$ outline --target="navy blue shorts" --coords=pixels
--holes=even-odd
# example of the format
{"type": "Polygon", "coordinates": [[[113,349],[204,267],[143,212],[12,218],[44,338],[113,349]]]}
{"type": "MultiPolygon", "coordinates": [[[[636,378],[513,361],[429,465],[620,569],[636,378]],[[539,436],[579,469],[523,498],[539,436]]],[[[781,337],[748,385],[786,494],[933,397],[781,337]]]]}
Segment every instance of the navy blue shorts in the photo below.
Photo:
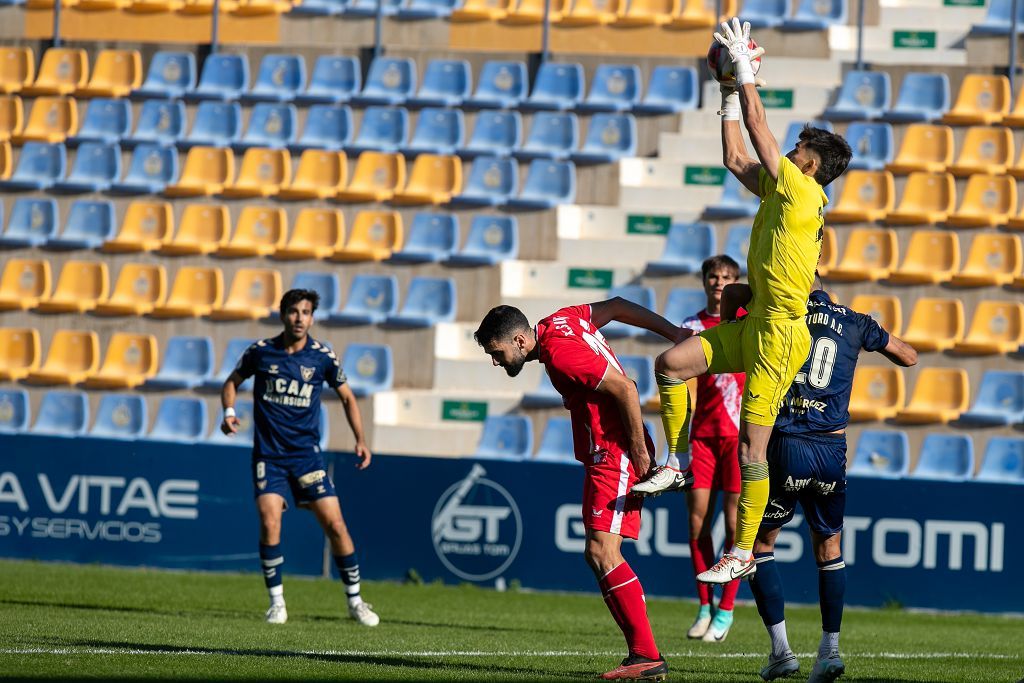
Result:
{"type": "Polygon", "coordinates": [[[318,499],[336,495],[336,490],[328,474],[322,454],[316,453],[269,457],[253,453],[252,468],[255,497],[270,493],[275,493],[287,499],[286,493],[290,492],[293,500],[297,506],[306,506],[318,499]]]}
{"type": "Polygon", "coordinates": [[[842,531],[845,508],[846,490],[846,453],[847,445],[845,435],[826,435],[818,434],[796,435],[774,432],[768,445],[767,456],[770,472],[770,488],[769,499],[761,524],[761,528],[772,529],[781,527],[793,518],[796,505],[799,502],[809,526],[814,531],[827,537],[842,531]]]}

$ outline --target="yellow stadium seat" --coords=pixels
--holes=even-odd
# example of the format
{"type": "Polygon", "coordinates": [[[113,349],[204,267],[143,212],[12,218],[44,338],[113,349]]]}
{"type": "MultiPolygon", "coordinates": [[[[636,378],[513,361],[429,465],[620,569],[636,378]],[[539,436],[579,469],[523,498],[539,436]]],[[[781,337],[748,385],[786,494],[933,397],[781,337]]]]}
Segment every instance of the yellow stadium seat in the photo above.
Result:
{"type": "Polygon", "coordinates": [[[960,152],[955,162],[947,170],[957,177],[964,177],[977,173],[1000,175],[1007,173],[1008,167],[1012,166],[1014,150],[1013,134],[1008,127],[974,126],[967,130],[960,152]]]}
{"type": "Polygon", "coordinates": [[[956,194],[955,181],[951,173],[934,173],[915,171],[908,176],[898,208],[886,215],[884,221],[891,225],[908,225],[927,224],[932,225],[945,222],[947,218],[955,210],[956,194]]]}
{"type": "Polygon", "coordinates": [[[167,275],[164,266],[152,264],[127,263],[122,266],[111,295],[105,300],[100,302],[92,313],[96,315],[113,316],[144,315],[150,313],[154,307],[163,303],[167,293],[167,275]]]}
{"type": "Polygon", "coordinates": [[[983,233],[975,236],[968,253],[966,261],[958,274],[953,277],[951,284],[955,286],[973,287],[980,286],[999,286],[1011,284],[1021,271],[1023,261],[1021,241],[1013,235],[983,233]]]}
{"type": "Polygon", "coordinates": [[[19,93],[34,80],[35,70],[35,63],[33,49],[26,47],[2,46],[0,50],[0,93],[5,94],[19,93]]]}
{"type": "MultiPolygon", "coordinates": [[[[26,0],[25,5],[26,9],[44,9],[49,10],[54,8],[54,0],[26,0]]],[[[78,0],[62,0],[60,4],[62,8],[68,8],[77,7],[78,3],[78,0]]]]}
{"type": "Polygon", "coordinates": [[[148,13],[171,12],[180,10],[184,5],[184,0],[134,0],[125,9],[125,11],[136,13],[148,13]]]}
{"type": "Polygon", "coordinates": [[[78,124],[78,115],[77,106],[73,98],[45,96],[36,98],[32,105],[28,118],[21,132],[12,136],[12,140],[18,145],[28,141],[36,141],[52,143],[64,142],[68,136],[72,135],[76,132],[78,124]]]}
{"type": "MultiPolygon", "coordinates": [[[[509,24],[540,24],[544,21],[545,0],[516,0],[511,3],[508,11],[502,21],[509,24]]],[[[563,4],[562,0],[550,0],[549,20],[553,23],[560,21],[563,4]]]]}
{"type": "Polygon", "coordinates": [[[899,367],[889,366],[858,366],[855,371],[850,397],[849,408],[850,422],[878,421],[892,418],[904,406],[905,396],[905,387],[903,373],[899,367]]]}
{"type": "Polygon", "coordinates": [[[0,180],[5,180],[9,178],[13,169],[12,152],[10,142],[4,141],[0,143],[0,180]]]}
{"type": "Polygon", "coordinates": [[[1015,352],[1024,342],[1024,304],[1019,302],[984,300],[977,304],[971,324],[965,337],[952,348],[955,353],[970,355],[989,355],[1015,352]]]}
{"type": "Polygon", "coordinates": [[[23,94],[38,95],[70,95],[85,84],[88,72],[88,64],[85,50],[73,48],[49,48],[43,55],[39,70],[33,83],[22,88],[23,94]]]}
{"type": "Polygon", "coordinates": [[[671,22],[674,11],[675,0],[631,0],[627,3],[620,3],[616,20],[614,26],[622,28],[661,26],[671,22]]]}
{"type": "Polygon", "coordinates": [[[99,370],[84,382],[84,387],[92,389],[129,389],[138,387],[151,377],[156,374],[159,355],[156,337],[152,335],[117,332],[112,335],[107,348],[106,356],[99,370]]]}
{"type": "Polygon", "coordinates": [[[894,178],[888,171],[874,171],[852,170],[845,174],[845,182],[835,207],[827,211],[826,220],[834,223],[871,222],[882,219],[893,209],[895,194],[894,178]]]}
{"type": "Polygon", "coordinates": [[[8,260],[4,266],[3,273],[0,277],[0,311],[15,310],[28,310],[36,307],[41,299],[49,294],[51,283],[51,271],[49,261],[42,259],[26,259],[14,258],[8,260]]]}
{"type": "Polygon", "coordinates": [[[969,177],[959,209],[947,218],[947,224],[954,227],[968,228],[975,227],[995,227],[1007,224],[1017,207],[1017,198],[1016,183],[1011,176],[995,176],[976,174],[969,177]]]}
{"type": "Polygon", "coordinates": [[[1002,125],[1013,127],[1024,127],[1024,91],[1018,91],[1017,98],[1012,110],[1002,119],[1002,125]]]}
{"type": "Polygon", "coordinates": [[[347,161],[345,153],[311,149],[303,152],[291,182],[281,186],[277,199],[285,200],[326,199],[334,196],[345,187],[347,179],[347,161]]]}
{"type": "Polygon", "coordinates": [[[52,295],[40,299],[36,311],[44,313],[83,313],[94,309],[99,301],[107,297],[109,292],[109,273],[106,263],[93,261],[83,261],[69,260],[63,266],[52,295]]]}
{"type": "Polygon", "coordinates": [[[8,141],[14,136],[19,135],[22,131],[24,123],[24,113],[22,99],[16,95],[0,95],[0,142],[8,141]]]}
{"type": "Polygon", "coordinates": [[[956,125],[983,124],[988,125],[999,123],[1009,111],[1010,101],[1010,85],[1006,76],[983,74],[969,74],[964,78],[955,103],[952,108],[941,120],[945,123],[956,125]]]}
{"type": "Polygon", "coordinates": [[[880,325],[892,334],[899,335],[902,325],[902,308],[899,297],[885,295],[855,295],[849,305],[850,309],[869,315],[880,325]]]}
{"type": "Polygon", "coordinates": [[[97,334],[91,331],[65,330],[57,330],[52,337],[46,359],[39,369],[29,372],[24,381],[31,384],[48,385],[73,385],[81,383],[97,371],[99,363],[99,342],[97,334]]]}
{"type": "MultiPolygon", "coordinates": [[[[710,3],[710,7],[702,0],[679,0],[678,5],[678,11],[673,16],[667,27],[673,29],[703,29],[717,28],[719,20],[714,11],[715,3],[710,3]]],[[[722,4],[722,17],[731,17],[736,15],[736,2],[727,0],[722,4]]]]}
{"type": "Polygon", "coordinates": [[[351,182],[347,188],[337,193],[336,200],[344,202],[382,202],[391,199],[395,191],[405,185],[406,166],[404,157],[400,154],[393,154],[368,151],[361,153],[358,157],[351,182]]]}
{"type": "Polygon", "coordinates": [[[509,6],[509,0],[466,0],[461,7],[452,11],[450,17],[451,21],[459,22],[492,21],[503,19],[507,14],[509,6]]]}
{"type": "Polygon", "coordinates": [[[163,193],[171,197],[188,197],[219,194],[234,175],[234,159],[231,150],[211,147],[198,146],[190,149],[177,183],[167,186],[163,193]]]}
{"type": "Polygon", "coordinates": [[[347,245],[333,254],[332,260],[341,261],[381,261],[389,258],[392,252],[401,248],[403,237],[403,225],[401,216],[396,212],[374,211],[362,211],[356,216],[347,245]]]}
{"type": "Polygon", "coordinates": [[[1020,211],[1015,215],[1011,217],[1007,223],[1006,228],[1011,231],[1024,231],[1024,204],[1023,202],[1020,211]]]}
{"type": "Polygon", "coordinates": [[[1024,179],[1024,147],[1022,147],[1014,163],[1007,168],[1007,173],[1018,179],[1024,179]]]}
{"type": "Polygon", "coordinates": [[[77,0],[76,9],[84,11],[96,11],[119,10],[124,9],[130,5],[131,0],[77,0]]]}
{"type": "Polygon", "coordinates": [[[456,156],[421,154],[416,158],[409,176],[408,183],[404,190],[395,193],[391,200],[392,203],[402,205],[447,204],[453,195],[458,193],[462,186],[462,167],[460,158],[456,156]]]}
{"type": "Polygon", "coordinates": [[[837,260],[837,242],[835,229],[831,227],[825,227],[822,234],[822,242],[817,269],[818,274],[823,277],[827,276],[831,268],[835,267],[837,260]]]}
{"type": "Polygon", "coordinates": [[[941,173],[953,162],[954,140],[952,128],[942,125],[915,124],[908,126],[895,159],[885,167],[894,174],[904,174],[916,171],[941,173]]]}
{"type": "Polygon", "coordinates": [[[123,50],[107,49],[100,52],[97,57],[88,83],[77,91],[77,95],[87,97],[112,97],[119,98],[126,97],[135,89],[141,86],[143,72],[140,53],[136,50],[123,50]]]}
{"type": "Polygon", "coordinates": [[[846,246],[845,251],[838,265],[830,270],[829,275],[831,280],[850,282],[871,280],[876,281],[885,279],[896,265],[898,258],[898,245],[895,231],[890,229],[870,228],[856,228],[851,231],[846,246]]]}
{"type": "Polygon", "coordinates": [[[257,16],[284,13],[290,11],[292,4],[285,0],[238,0],[236,6],[231,12],[238,16],[257,16]]]}
{"type": "MultiPolygon", "coordinates": [[[[184,0],[178,11],[183,14],[190,15],[195,15],[212,14],[213,0],[184,0]]],[[[221,14],[231,12],[236,9],[238,4],[236,0],[222,0],[219,4],[219,10],[221,14]]]]}
{"type": "Polygon", "coordinates": [[[234,232],[229,241],[218,248],[217,255],[223,257],[244,257],[271,256],[283,245],[287,234],[287,216],[283,209],[249,205],[242,210],[234,232]]]}
{"type": "Polygon", "coordinates": [[[959,368],[944,368],[926,367],[920,371],[911,399],[905,408],[897,412],[895,419],[899,422],[907,424],[915,424],[948,423],[958,418],[962,412],[967,411],[969,400],[969,384],[967,371],[959,368]]]}
{"type": "Polygon", "coordinates": [[[236,181],[224,187],[221,194],[226,197],[235,198],[270,197],[277,194],[282,186],[290,182],[291,172],[291,155],[285,150],[275,150],[267,148],[250,148],[244,154],[236,181]]]}
{"type": "Polygon", "coordinates": [[[173,231],[173,216],[170,204],[166,202],[136,201],[129,204],[117,235],[103,244],[101,250],[110,253],[127,253],[156,250],[169,240],[173,231]]]}
{"type": "Polygon", "coordinates": [[[157,318],[203,317],[207,315],[222,303],[224,286],[222,271],[218,268],[185,266],[178,271],[170,292],[165,303],[154,307],[150,315],[157,318]]]}
{"type": "Polygon", "coordinates": [[[184,210],[176,233],[173,238],[160,247],[160,253],[172,255],[200,255],[213,253],[226,243],[230,228],[230,219],[227,206],[216,204],[187,204],[184,210]]]}
{"type": "Polygon", "coordinates": [[[275,270],[242,268],[237,271],[228,295],[222,306],[214,308],[210,314],[210,318],[216,320],[259,320],[267,317],[277,310],[282,293],[281,274],[275,270]]]}
{"type": "Polygon", "coordinates": [[[920,352],[943,351],[951,348],[964,337],[964,316],[962,302],[957,299],[921,298],[916,301],[907,326],[902,338],[920,352]]]}
{"type": "Polygon", "coordinates": [[[558,24],[563,27],[574,27],[606,25],[614,22],[617,15],[619,0],[568,0],[558,24]]]}
{"type": "Polygon", "coordinates": [[[322,259],[328,258],[344,245],[345,227],[344,216],[340,210],[323,208],[303,208],[297,216],[292,233],[287,243],[275,251],[274,258],[283,260],[322,259]]]}
{"type": "Polygon", "coordinates": [[[9,328],[0,328],[0,381],[16,381],[24,378],[31,372],[38,369],[41,356],[41,349],[39,332],[35,329],[9,328]]]}
{"type": "Polygon", "coordinates": [[[959,268],[960,262],[960,248],[957,233],[950,231],[918,230],[913,232],[901,265],[890,274],[888,281],[894,284],[938,284],[949,281],[959,268]]]}

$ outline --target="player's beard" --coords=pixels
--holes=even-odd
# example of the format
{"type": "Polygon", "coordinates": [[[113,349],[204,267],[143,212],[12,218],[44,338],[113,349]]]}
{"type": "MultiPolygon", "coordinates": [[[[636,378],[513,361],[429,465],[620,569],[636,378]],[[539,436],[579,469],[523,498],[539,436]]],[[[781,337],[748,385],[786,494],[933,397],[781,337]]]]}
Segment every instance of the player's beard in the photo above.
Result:
{"type": "Polygon", "coordinates": [[[521,371],[526,361],[526,354],[517,349],[517,351],[520,355],[512,361],[504,366],[506,372],[509,377],[516,377],[521,371]]]}

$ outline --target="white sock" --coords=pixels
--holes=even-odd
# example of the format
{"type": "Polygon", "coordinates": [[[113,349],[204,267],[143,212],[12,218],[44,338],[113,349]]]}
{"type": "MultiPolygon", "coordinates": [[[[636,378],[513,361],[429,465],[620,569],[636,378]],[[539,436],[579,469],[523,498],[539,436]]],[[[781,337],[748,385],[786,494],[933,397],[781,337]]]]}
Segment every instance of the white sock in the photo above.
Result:
{"type": "Polygon", "coordinates": [[[685,452],[677,453],[669,452],[666,463],[667,466],[682,471],[686,470],[690,465],[690,455],[689,450],[685,452]]]}
{"type": "Polygon", "coordinates": [[[766,627],[770,636],[772,649],[771,656],[772,659],[779,659],[790,652],[790,648],[786,630],[785,619],[777,624],[766,627]]]}
{"type": "MultiPolygon", "coordinates": [[[[355,593],[347,596],[347,600],[349,608],[353,608],[363,603],[363,601],[358,591],[359,587],[358,584],[355,584],[355,593]]],[[[351,589],[351,586],[346,587],[351,589]]]]}
{"type": "Polygon", "coordinates": [[[283,585],[269,587],[268,591],[270,598],[271,606],[278,605],[285,606],[285,601],[283,597],[283,585]]]}
{"type": "Polygon", "coordinates": [[[836,632],[832,633],[823,631],[819,645],[817,657],[819,660],[839,655],[839,639],[840,633],[836,632]]]}
{"type": "Polygon", "coordinates": [[[741,560],[745,562],[749,561],[752,556],[752,550],[745,550],[741,549],[734,545],[729,551],[729,554],[733,555],[737,557],[741,560]]]}

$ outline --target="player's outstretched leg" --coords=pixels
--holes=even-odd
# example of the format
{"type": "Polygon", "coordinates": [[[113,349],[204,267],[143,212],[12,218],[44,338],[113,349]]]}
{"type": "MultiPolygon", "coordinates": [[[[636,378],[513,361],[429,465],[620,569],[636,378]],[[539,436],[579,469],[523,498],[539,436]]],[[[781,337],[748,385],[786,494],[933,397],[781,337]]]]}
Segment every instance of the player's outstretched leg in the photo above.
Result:
{"type": "Polygon", "coordinates": [[[265,622],[272,624],[284,624],[287,620],[287,611],[283,595],[283,580],[282,575],[284,558],[279,544],[269,545],[260,543],[259,551],[265,584],[267,588],[270,600],[270,605],[265,615],[265,622]]]}
{"type": "Polygon", "coordinates": [[[775,561],[773,552],[756,553],[755,560],[759,565],[758,573],[751,579],[750,584],[759,613],[771,639],[771,652],[768,663],[759,671],[763,680],[769,681],[790,676],[799,672],[799,662],[789,646],[784,613],[784,599],[781,580],[775,561]]]}

